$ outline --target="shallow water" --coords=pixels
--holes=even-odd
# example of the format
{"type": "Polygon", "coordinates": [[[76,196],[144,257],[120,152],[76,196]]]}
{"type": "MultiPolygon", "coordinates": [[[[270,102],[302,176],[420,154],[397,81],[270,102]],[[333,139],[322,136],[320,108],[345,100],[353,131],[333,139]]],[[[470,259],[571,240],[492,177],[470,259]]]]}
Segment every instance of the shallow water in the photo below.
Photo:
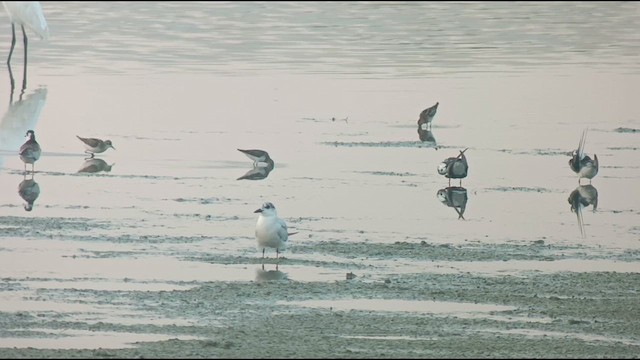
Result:
{"type": "MultiPolygon", "coordinates": [[[[7,71],[0,72],[0,98],[7,109],[0,123],[0,264],[4,285],[0,298],[9,302],[15,283],[29,293],[44,289],[71,289],[165,291],[186,289],[211,281],[247,282],[272,281],[330,282],[344,279],[346,273],[364,264],[370,268],[358,273],[365,280],[406,272],[506,274],[525,276],[526,272],[591,271],[639,272],[640,227],[638,223],[640,111],[636,104],[640,86],[640,5],[636,3],[278,3],[213,2],[193,3],[52,2],[42,4],[53,35],[48,42],[30,39],[28,83],[21,101],[20,88],[11,95],[7,71]],[[400,256],[387,248],[398,242],[465,247],[469,244],[528,245],[537,240],[549,246],[576,248],[581,255],[559,261],[534,259],[448,260],[426,264],[400,256]],[[262,273],[260,254],[254,249],[255,210],[265,201],[272,201],[295,234],[278,273],[262,273]],[[583,209],[584,238],[567,199],[579,183],[567,163],[585,128],[589,128],[585,151],[600,158],[600,171],[591,183],[598,190],[598,209],[583,209]],[[466,148],[470,175],[462,181],[468,197],[463,216],[438,200],[437,192],[449,183],[435,171],[438,163],[466,148]],[[27,129],[34,129],[43,152],[33,177],[41,189],[31,212],[26,212],[18,192],[24,165],[16,154],[27,129]],[[112,139],[115,148],[95,157],[112,166],[111,171],[77,173],[85,164],[82,145],[75,135],[112,139]],[[267,149],[276,166],[263,180],[236,180],[252,168],[252,162],[236,149],[267,149]],[[332,242],[386,246],[383,254],[323,252],[317,245],[332,242]],[[439,101],[432,131],[436,143],[420,141],[417,130],[418,113],[439,101]]],[[[20,87],[22,48],[18,42],[12,69],[20,87]]],[[[10,44],[9,25],[1,19],[0,44],[10,44]]],[[[30,311],[29,303],[17,303],[2,311],[30,311]]]]}

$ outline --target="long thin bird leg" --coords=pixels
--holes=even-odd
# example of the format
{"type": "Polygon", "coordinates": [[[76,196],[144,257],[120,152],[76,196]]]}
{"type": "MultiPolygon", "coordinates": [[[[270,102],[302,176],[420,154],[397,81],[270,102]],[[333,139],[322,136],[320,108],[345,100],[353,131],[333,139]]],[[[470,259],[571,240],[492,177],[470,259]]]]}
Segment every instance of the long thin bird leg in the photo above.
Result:
{"type": "Polygon", "coordinates": [[[12,25],[12,39],[10,51],[7,60],[7,64],[9,71],[11,86],[12,91],[15,87],[15,83],[11,69],[10,63],[16,40],[15,37],[15,26],[12,22],[11,27],[12,25]]]}
{"type": "Polygon", "coordinates": [[[24,25],[21,25],[22,30],[23,34],[24,50],[24,60],[23,77],[23,81],[22,90],[26,89],[27,79],[27,52],[28,42],[26,32],[24,28],[24,25]]]}
{"type": "Polygon", "coordinates": [[[11,60],[12,55],[15,45],[16,41],[15,34],[15,26],[12,22],[11,27],[12,25],[12,39],[10,51],[7,60],[7,65],[9,65],[11,60]]]}

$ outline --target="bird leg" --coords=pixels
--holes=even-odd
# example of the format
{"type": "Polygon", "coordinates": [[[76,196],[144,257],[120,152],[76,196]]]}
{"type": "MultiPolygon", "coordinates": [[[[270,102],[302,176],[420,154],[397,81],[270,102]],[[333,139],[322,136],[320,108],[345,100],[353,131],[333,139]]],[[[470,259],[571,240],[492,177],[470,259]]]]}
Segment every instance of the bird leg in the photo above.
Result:
{"type": "Polygon", "coordinates": [[[15,24],[11,23],[12,29],[12,39],[10,51],[7,60],[7,65],[9,65],[11,60],[12,55],[15,45],[16,41],[15,34],[15,24]]]}
{"type": "Polygon", "coordinates": [[[265,256],[265,248],[263,248],[263,252],[262,256],[263,260],[265,256]]]}
{"type": "Polygon", "coordinates": [[[26,32],[24,28],[24,25],[21,25],[22,30],[23,34],[24,52],[24,60],[23,77],[23,81],[22,90],[26,89],[27,69],[27,48],[28,42],[26,32]]]}
{"type": "Polygon", "coordinates": [[[10,51],[7,60],[7,64],[9,71],[11,85],[12,91],[15,87],[15,83],[11,69],[10,63],[12,55],[15,45],[16,41],[15,36],[15,26],[12,22],[11,27],[12,25],[12,39],[10,51]]]}

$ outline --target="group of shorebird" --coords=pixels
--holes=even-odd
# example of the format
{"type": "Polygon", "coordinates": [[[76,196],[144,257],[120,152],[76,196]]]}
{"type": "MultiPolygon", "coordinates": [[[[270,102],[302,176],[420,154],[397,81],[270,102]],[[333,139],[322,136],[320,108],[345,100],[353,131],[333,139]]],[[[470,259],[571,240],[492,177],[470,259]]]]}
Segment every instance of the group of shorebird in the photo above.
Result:
{"type": "MultiPolygon", "coordinates": [[[[578,149],[574,150],[569,161],[569,166],[578,176],[579,185],[582,178],[592,179],[598,174],[599,166],[597,155],[592,158],[584,152],[584,148],[588,129],[585,129],[579,143],[578,149]]],[[[464,153],[468,148],[461,151],[457,157],[451,157],[444,160],[437,168],[438,173],[450,179],[460,179],[461,185],[461,179],[467,177],[469,166],[464,153]]],[[[436,104],[422,111],[419,117],[418,126],[428,126],[428,129],[431,129],[431,124],[436,114],[439,103],[438,101],[436,104]]]]}
{"type": "MultiPolygon", "coordinates": [[[[40,144],[37,142],[34,130],[28,130],[26,133],[27,140],[21,146],[19,150],[19,157],[24,163],[25,174],[27,171],[27,164],[31,164],[31,171],[33,174],[35,163],[40,157],[42,152],[40,144]]],[[[103,140],[96,138],[85,138],[75,135],[83,144],[85,148],[85,154],[90,155],[90,159],[94,157],[96,153],[101,153],[110,148],[115,149],[115,148],[110,140],[103,140]]]]}
{"type": "MultiPolygon", "coordinates": [[[[259,250],[261,250],[264,258],[266,248],[275,248],[277,257],[286,248],[288,237],[296,233],[289,233],[286,223],[278,217],[275,206],[270,202],[265,202],[260,209],[253,211],[260,214],[256,224],[255,235],[259,250]]],[[[569,166],[578,176],[579,185],[582,178],[593,179],[598,172],[598,158],[594,154],[593,159],[584,152],[584,148],[588,129],[584,129],[578,148],[574,150],[569,161],[569,166]]],[[[465,148],[457,157],[449,157],[437,166],[437,173],[449,179],[449,186],[452,179],[460,179],[460,186],[463,178],[467,178],[469,166],[465,153],[469,148],[465,148]]],[[[20,148],[19,153],[20,159],[24,162],[26,174],[28,164],[32,165],[32,174],[34,170],[34,163],[40,158],[41,148],[37,141],[33,129],[26,132],[27,140],[20,148]]],[[[111,141],[94,138],[85,138],[77,136],[85,146],[85,152],[93,158],[96,153],[101,153],[110,148],[115,149],[111,141]]],[[[254,168],[273,168],[274,162],[266,151],[255,149],[248,150],[238,149],[252,160],[254,168]]],[[[422,111],[419,116],[418,125],[430,128],[439,106],[439,101],[436,104],[422,111]]]]}

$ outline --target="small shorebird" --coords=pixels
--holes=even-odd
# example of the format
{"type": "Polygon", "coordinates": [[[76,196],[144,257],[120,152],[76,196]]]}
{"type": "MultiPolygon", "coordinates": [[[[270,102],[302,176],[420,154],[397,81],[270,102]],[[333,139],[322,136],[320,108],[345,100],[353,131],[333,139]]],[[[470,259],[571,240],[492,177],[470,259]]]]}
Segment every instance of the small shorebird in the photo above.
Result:
{"type": "Polygon", "coordinates": [[[584,147],[588,130],[589,129],[585,129],[580,140],[578,149],[572,152],[572,157],[569,161],[570,168],[576,173],[578,173],[579,185],[581,178],[588,178],[591,184],[591,179],[597,175],[599,169],[599,165],[597,155],[594,154],[594,158],[592,160],[584,151],[584,147]]]}
{"type": "Polygon", "coordinates": [[[254,161],[254,167],[262,165],[268,165],[269,163],[273,164],[273,162],[269,155],[266,151],[254,149],[246,150],[240,149],[236,149],[243,153],[252,160],[254,161]]]}
{"type": "Polygon", "coordinates": [[[260,213],[256,225],[255,234],[258,245],[258,250],[262,249],[263,258],[265,257],[265,248],[275,248],[278,258],[280,252],[285,250],[287,244],[288,236],[298,232],[288,233],[287,225],[283,220],[277,217],[277,213],[274,205],[270,202],[265,202],[260,209],[255,210],[254,213],[260,213]]]}
{"type": "Polygon", "coordinates": [[[423,124],[426,124],[429,130],[431,129],[431,124],[436,114],[439,103],[440,102],[436,102],[436,104],[422,111],[420,114],[418,122],[418,125],[421,129],[423,124]]]}
{"type": "Polygon", "coordinates": [[[84,138],[76,135],[78,139],[82,141],[86,149],[84,153],[91,154],[91,158],[95,157],[95,153],[101,153],[105,151],[109,148],[113,148],[115,150],[110,140],[103,140],[95,138],[84,138]]]}
{"type": "Polygon", "coordinates": [[[39,197],[40,193],[40,189],[38,184],[33,178],[33,173],[31,179],[27,179],[25,172],[24,180],[20,183],[18,188],[18,192],[20,196],[26,203],[23,208],[27,211],[32,211],[35,200],[39,197]]]}
{"type": "Polygon", "coordinates": [[[451,178],[460,179],[460,186],[461,184],[461,179],[466,177],[468,173],[468,168],[469,168],[467,160],[464,154],[469,148],[465,148],[457,157],[451,157],[446,159],[440,164],[438,166],[437,170],[439,174],[449,178],[449,186],[451,181],[451,178]]]}
{"type": "Polygon", "coordinates": [[[34,171],[34,163],[40,158],[41,152],[41,148],[36,139],[35,134],[33,130],[29,130],[25,133],[28,138],[26,142],[20,147],[19,153],[20,159],[24,162],[25,168],[25,174],[27,164],[32,164],[32,174],[34,171]]]}

